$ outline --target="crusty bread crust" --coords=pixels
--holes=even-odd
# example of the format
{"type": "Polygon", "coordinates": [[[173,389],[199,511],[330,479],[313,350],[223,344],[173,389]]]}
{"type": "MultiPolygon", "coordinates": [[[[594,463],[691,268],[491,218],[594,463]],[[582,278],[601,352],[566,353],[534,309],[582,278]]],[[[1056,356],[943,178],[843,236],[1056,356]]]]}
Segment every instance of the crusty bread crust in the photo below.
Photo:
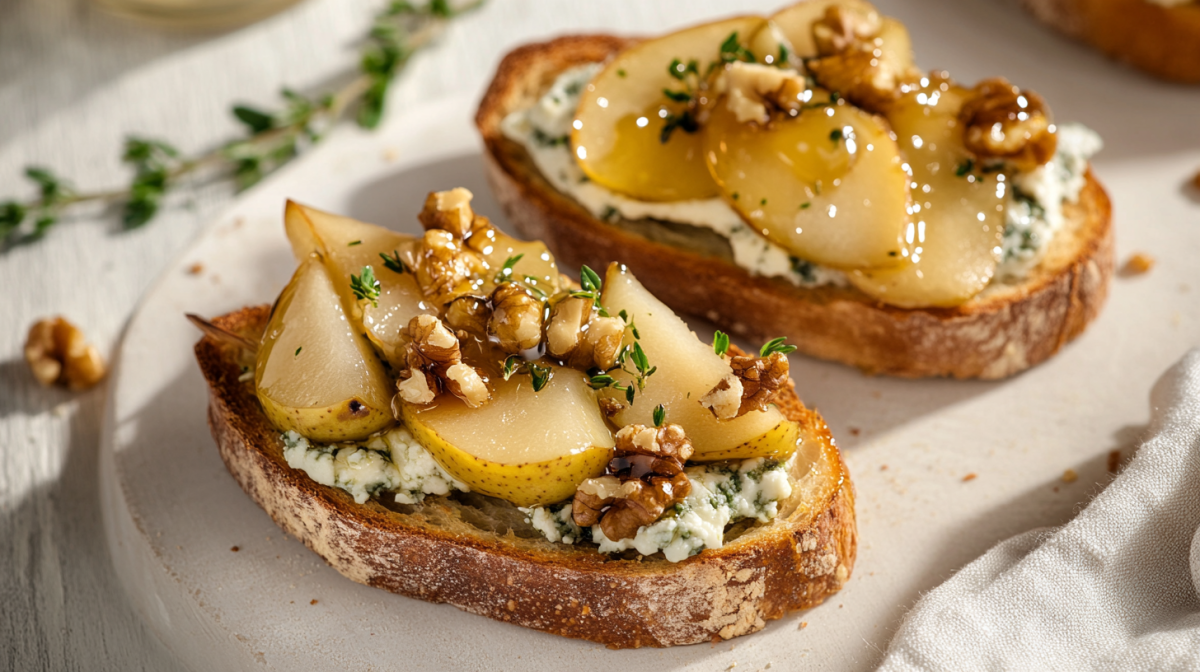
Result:
{"type": "Polygon", "coordinates": [[[1040,20],[1067,35],[1087,43],[1116,58],[1163,79],[1186,83],[1200,83],[1200,4],[1193,3],[1168,8],[1145,0],[1023,0],[1024,6],[1040,20]]]}
{"type": "MultiPolygon", "coordinates": [[[[789,391],[778,404],[787,416],[801,423],[807,440],[801,450],[824,457],[829,482],[803,481],[811,487],[783,503],[780,517],[770,524],[750,526],[720,549],[708,550],[679,563],[670,563],[660,557],[604,556],[586,545],[566,546],[490,522],[478,508],[450,497],[427,497],[423,506],[386,508],[374,499],[360,505],[340,489],[319,485],[285,463],[278,431],[267,421],[250,385],[238,380],[242,370],[236,349],[205,336],[194,349],[210,390],[209,423],[224,463],[242,487],[285,531],[301,540],[339,572],[354,581],[431,602],[446,602],[472,613],[568,637],[586,639],[614,648],[661,647],[724,639],[754,632],[791,611],[817,605],[843,586],[853,568],[857,546],[853,488],[823,420],[789,391]]],[[[267,324],[268,306],[250,307],[213,320],[221,328],[256,337],[267,324]]]]}
{"type": "Polygon", "coordinates": [[[499,125],[507,113],[530,106],[562,71],[574,65],[605,60],[629,42],[609,35],[567,37],[517,48],[503,59],[477,113],[476,122],[485,142],[487,175],[498,200],[522,235],[547,242],[561,265],[602,267],[614,259],[626,264],[649,290],[677,311],[703,317],[738,335],[759,340],[784,335],[805,354],[855,366],[869,373],[908,377],[1005,378],[1045,360],[1078,335],[1098,313],[1105,300],[1113,268],[1112,210],[1107,195],[1090,172],[1078,202],[1066,207],[1066,230],[1055,236],[1039,264],[1024,281],[1014,285],[995,283],[968,303],[955,308],[903,309],[885,305],[850,287],[799,288],[782,279],[755,276],[724,258],[650,240],[628,227],[601,222],[571,198],[555,190],[541,175],[522,146],[504,137],[499,125]]]}

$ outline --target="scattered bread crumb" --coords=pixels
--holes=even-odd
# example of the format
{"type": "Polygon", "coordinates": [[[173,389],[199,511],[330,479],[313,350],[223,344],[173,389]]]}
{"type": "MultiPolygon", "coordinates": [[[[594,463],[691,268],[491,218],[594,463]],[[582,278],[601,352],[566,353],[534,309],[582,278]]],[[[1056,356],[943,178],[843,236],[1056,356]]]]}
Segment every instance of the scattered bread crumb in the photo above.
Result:
{"type": "Polygon", "coordinates": [[[884,464],[880,466],[880,471],[884,471],[888,470],[888,465],[886,464],[884,464]]]}
{"type": "Polygon", "coordinates": [[[859,428],[855,427],[849,427],[848,429],[849,433],[853,436],[858,436],[861,434],[861,430],[859,428]]]}
{"type": "Polygon", "coordinates": [[[1114,474],[1120,469],[1121,452],[1119,449],[1112,451],[1108,454],[1107,467],[1108,472],[1114,474]]]}
{"type": "Polygon", "coordinates": [[[1068,469],[1064,471],[1061,480],[1065,483],[1071,483],[1075,482],[1078,478],[1078,474],[1072,469],[1068,469]]]}
{"type": "Polygon", "coordinates": [[[318,600],[317,599],[313,599],[310,601],[310,605],[314,605],[318,604],[318,600]]]}
{"type": "Polygon", "coordinates": [[[1191,181],[1191,185],[1196,189],[1200,189],[1200,172],[1197,172],[1193,177],[1191,181]]]}
{"type": "Polygon", "coordinates": [[[240,551],[240,547],[235,545],[230,548],[231,552],[235,552],[235,553],[240,551]]]}
{"type": "Polygon", "coordinates": [[[962,477],[962,482],[968,482],[977,479],[977,473],[972,472],[962,477]]]}
{"type": "Polygon", "coordinates": [[[1058,486],[1054,486],[1052,489],[1052,491],[1056,493],[1060,491],[1060,489],[1058,486]]]}
{"type": "Polygon", "coordinates": [[[197,275],[201,273],[204,269],[203,265],[199,261],[190,265],[187,270],[187,273],[191,275],[197,275]]]}
{"type": "Polygon", "coordinates": [[[1131,277],[1141,275],[1150,271],[1155,266],[1155,259],[1151,256],[1147,254],[1138,252],[1130,256],[1122,267],[1120,273],[1121,277],[1131,277]]]}
{"type": "Polygon", "coordinates": [[[383,156],[383,160],[388,163],[392,163],[396,161],[399,157],[399,152],[395,147],[389,147],[384,149],[383,156]]]}
{"type": "Polygon", "coordinates": [[[805,629],[808,625],[808,623],[802,621],[799,625],[798,629],[802,630],[805,629]]]}

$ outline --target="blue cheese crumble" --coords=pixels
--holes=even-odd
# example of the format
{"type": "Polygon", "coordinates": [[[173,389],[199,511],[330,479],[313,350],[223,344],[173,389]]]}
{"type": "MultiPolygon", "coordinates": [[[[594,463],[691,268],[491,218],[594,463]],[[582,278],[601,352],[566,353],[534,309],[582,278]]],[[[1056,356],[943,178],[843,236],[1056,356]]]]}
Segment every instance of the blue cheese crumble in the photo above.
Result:
{"type": "Polygon", "coordinates": [[[580,528],[571,517],[571,503],[523,509],[529,523],[550,541],[571,544],[582,541],[597,543],[601,553],[615,553],[633,549],[643,555],[650,555],[661,551],[669,562],[678,562],[709,548],[721,548],[727,525],[749,517],[766,523],[778,516],[778,503],[791,495],[792,488],[788,475],[788,463],[766,458],[753,458],[741,462],[693,466],[685,469],[692,487],[690,494],[656,522],[638,529],[635,538],[614,541],[607,539],[598,524],[589,528],[580,528]]]}
{"type": "Polygon", "coordinates": [[[406,428],[397,427],[368,439],[365,443],[314,444],[294,431],[283,433],[284,457],[290,467],[304,471],[311,479],[323,485],[340,488],[353,496],[355,501],[361,504],[380,491],[394,492],[396,503],[417,504],[427,495],[446,495],[452,490],[469,491],[468,486],[449,475],[413,437],[406,428]]]}
{"type": "MultiPolygon", "coordinates": [[[[571,197],[598,219],[608,220],[618,216],[631,220],[657,219],[707,228],[729,240],[735,264],[756,275],[784,278],[801,287],[849,285],[844,272],[798,259],[745,224],[741,217],[720,198],[678,201],[665,203],[640,201],[617,194],[587,179],[570,152],[569,134],[581,93],[602,68],[601,64],[586,64],[563,71],[546,93],[530,108],[511,112],[501,123],[501,131],[510,139],[523,145],[541,173],[555,189],[571,197]]],[[[1057,156],[1034,171],[1013,174],[1000,262],[995,275],[999,280],[1020,280],[1037,264],[1046,245],[1063,223],[1062,204],[1075,201],[1084,183],[1087,161],[1102,147],[1098,135],[1080,124],[1059,124],[1057,156]]]]}
{"type": "Polygon", "coordinates": [[[1103,144],[1098,134],[1081,124],[1068,123],[1057,126],[1057,152],[1050,161],[1034,170],[1024,173],[1015,173],[1012,178],[1012,188],[1006,214],[1006,225],[1002,246],[1001,262],[995,275],[1001,279],[1019,279],[1027,275],[1040,258],[1042,251],[1065,222],[1062,205],[1076,201],[1086,181],[1086,172],[1089,159],[1101,150],[1103,144]]]}

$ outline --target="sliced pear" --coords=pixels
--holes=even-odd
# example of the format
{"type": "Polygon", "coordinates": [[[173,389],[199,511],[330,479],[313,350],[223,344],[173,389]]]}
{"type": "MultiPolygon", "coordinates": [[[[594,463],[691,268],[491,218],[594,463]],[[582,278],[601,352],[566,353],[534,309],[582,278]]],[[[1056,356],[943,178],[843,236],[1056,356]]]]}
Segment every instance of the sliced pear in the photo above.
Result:
{"type": "Polygon", "coordinates": [[[545,505],[570,498],[581,481],[602,474],[615,444],[598,406],[597,397],[582,372],[555,366],[550,384],[534,393],[528,376],[518,375],[507,380],[493,378],[493,400],[482,407],[470,409],[452,395],[442,395],[433,405],[421,407],[397,399],[398,411],[414,436],[448,472],[478,492],[510,501],[519,506],[545,505]]]}
{"type": "Polygon", "coordinates": [[[823,17],[830,6],[838,5],[878,19],[878,13],[874,6],[863,0],[806,0],[779,10],[768,18],[787,39],[796,55],[801,58],[811,58],[818,55],[817,48],[813,37],[812,24],[823,17]]]}
{"type": "Polygon", "coordinates": [[[585,173],[594,181],[612,190],[640,200],[663,201],[711,198],[719,193],[704,164],[701,133],[676,129],[665,144],[660,140],[667,116],[681,113],[685,108],[684,103],[668,101],[663,90],[682,91],[682,84],[667,73],[675,58],[685,65],[695,59],[702,75],[713,62],[720,62],[720,46],[732,33],[737,33],[743,46],[766,22],[760,17],[745,16],[709,23],[641,43],[618,54],[587,87],[580,100],[571,138],[572,150],[585,173]]]}
{"type": "MultiPolygon", "coordinates": [[[[805,109],[797,117],[782,117],[764,125],[740,122],[724,104],[718,104],[705,130],[707,164],[726,199],[753,228],[802,259],[831,267],[851,268],[896,266],[903,261],[904,235],[908,221],[908,178],[903,169],[899,149],[882,120],[850,105],[836,104],[805,109]]],[[[816,93],[810,106],[830,100],[828,94],[816,93]]]]}
{"type": "Polygon", "coordinates": [[[390,403],[394,385],[370,345],[347,321],[344,310],[324,265],[317,255],[304,260],[276,302],[258,351],[255,373],[256,391],[268,418],[280,429],[294,431],[314,441],[333,442],[363,439],[391,423],[390,403]]]}
{"type": "MultiPolygon", "coordinates": [[[[636,423],[652,426],[655,406],[663,404],[667,421],[683,427],[695,449],[692,460],[707,461],[765,456],[785,457],[794,452],[800,435],[798,425],[784,417],[776,407],[762,411],[753,411],[733,420],[720,421],[698,401],[731,371],[731,367],[706,344],[699,341],[686,323],[643,287],[631,273],[615,262],[607,270],[601,302],[614,316],[623,310],[637,327],[640,337],[638,341],[652,366],[659,367],[648,379],[644,391],[637,393],[633,404],[611,418],[618,427],[636,423]]],[[[622,372],[613,372],[623,385],[631,382],[629,376],[622,372]]],[[[605,388],[601,393],[625,400],[620,393],[605,388]]]]}
{"type": "Polygon", "coordinates": [[[493,228],[477,234],[471,238],[470,245],[483,255],[486,274],[483,291],[488,294],[494,288],[497,274],[501,273],[508,259],[520,256],[507,277],[548,296],[552,296],[560,290],[557,262],[542,241],[521,241],[493,228]],[[486,237],[486,243],[475,238],[481,235],[486,237]]]}
{"type": "Polygon", "coordinates": [[[888,114],[912,172],[913,220],[905,235],[913,250],[904,267],[886,270],[863,270],[850,274],[850,281],[864,292],[888,304],[909,308],[926,306],[947,307],[962,304],[983,289],[992,278],[1000,257],[1008,186],[1004,172],[985,172],[976,167],[962,142],[962,128],[956,117],[968,91],[936,80],[922,90],[906,93],[888,114]]]}
{"type": "Polygon", "coordinates": [[[410,251],[415,243],[414,238],[379,226],[328,213],[289,201],[285,213],[285,224],[288,237],[298,258],[306,252],[318,252],[322,256],[350,318],[364,332],[386,360],[396,368],[402,368],[402,341],[400,332],[417,314],[436,314],[437,307],[427,302],[411,272],[398,272],[396,261],[407,263],[410,251]],[[360,301],[351,290],[351,275],[361,275],[363,267],[369,265],[380,285],[380,294],[376,302],[360,301]],[[396,260],[387,264],[380,255],[396,260]]]}

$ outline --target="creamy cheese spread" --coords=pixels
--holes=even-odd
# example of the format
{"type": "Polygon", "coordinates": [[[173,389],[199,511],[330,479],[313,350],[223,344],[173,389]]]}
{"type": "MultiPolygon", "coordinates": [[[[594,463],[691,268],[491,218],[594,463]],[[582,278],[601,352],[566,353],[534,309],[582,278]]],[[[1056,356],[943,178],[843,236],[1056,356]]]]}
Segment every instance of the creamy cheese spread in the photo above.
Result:
{"type": "Polygon", "coordinates": [[[691,485],[691,493],[655,523],[639,528],[634,538],[615,541],[607,539],[598,524],[588,528],[581,528],[574,523],[571,514],[571,502],[553,506],[522,509],[531,525],[550,541],[569,544],[589,540],[597,544],[601,553],[613,553],[633,549],[645,556],[661,551],[669,562],[678,562],[707,548],[722,547],[726,525],[748,518],[767,523],[778,515],[778,503],[792,494],[788,473],[788,463],[766,458],[754,458],[735,463],[693,466],[685,469],[691,485]]]}
{"type": "MultiPolygon", "coordinates": [[[[846,285],[845,273],[801,260],[744,224],[739,214],[719,198],[665,202],[647,202],[625,197],[589,180],[571,154],[569,135],[579,99],[588,82],[601,70],[601,64],[587,64],[566,70],[531,108],[512,112],[501,122],[501,129],[507,138],[523,145],[540,172],[555,189],[570,196],[597,218],[606,221],[619,217],[629,220],[654,219],[708,228],[729,241],[736,264],[755,275],[786,278],[798,286],[846,285]]],[[[1058,151],[1053,160],[1033,171],[1014,175],[1000,264],[996,277],[1013,280],[1024,276],[1035,265],[1048,240],[1062,226],[1062,203],[1074,201],[1083,185],[1087,160],[1102,147],[1097,134],[1077,123],[1058,126],[1058,151]]]]}
{"type": "Polygon", "coordinates": [[[413,504],[420,502],[427,494],[444,495],[452,490],[469,491],[467,485],[455,479],[440,467],[429,452],[416,441],[406,428],[397,427],[372,437],[362,444],[314,444],[292,430],[281,436],[285,446],[284,457],[290,467],[304,471],[311,479],[323,485],[340,488],[352,495],[357,503],[363,503],[379,491],[395,492],[396,503],[413,504]]]}

